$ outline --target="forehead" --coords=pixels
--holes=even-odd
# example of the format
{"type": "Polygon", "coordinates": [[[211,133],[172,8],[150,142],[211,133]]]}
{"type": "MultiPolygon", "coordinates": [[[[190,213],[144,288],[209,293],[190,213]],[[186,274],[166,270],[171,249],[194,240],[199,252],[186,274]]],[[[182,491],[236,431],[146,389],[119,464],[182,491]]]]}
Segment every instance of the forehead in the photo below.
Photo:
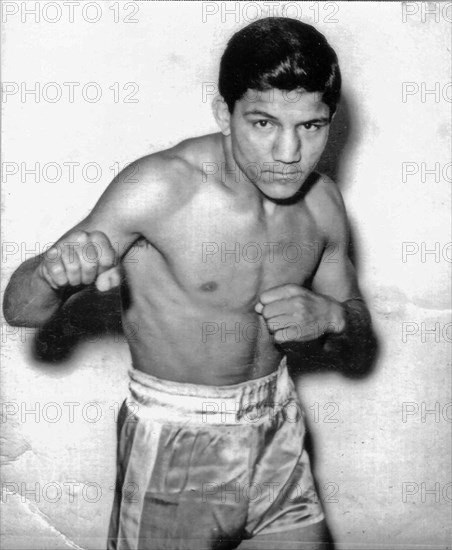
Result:
{"type": "Polygon", "coordinates": [[[248,89],[246,93],[240,100],[236,102],[236,107],[241,114],[245,115],[257,111],[265,112],[274,117],[291,114],[301,116],[309,115],[310,117],[315,116],[322,116],[324,117],[329,115],[329,107],[322,100],[322,92],[308,92],[302,89],[289,90],[272,89],[261,91],[248,89]]]}

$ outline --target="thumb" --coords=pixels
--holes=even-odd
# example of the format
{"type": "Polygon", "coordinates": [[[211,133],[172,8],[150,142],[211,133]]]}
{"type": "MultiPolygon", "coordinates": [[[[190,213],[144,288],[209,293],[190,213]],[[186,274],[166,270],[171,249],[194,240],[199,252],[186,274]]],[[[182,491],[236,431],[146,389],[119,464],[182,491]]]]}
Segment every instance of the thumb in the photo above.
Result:
{"type": "Polygon", "coordinates": [[[117,265],[101,273],[97,278],[95,282],[96,289],[101,292],[105,292],[119,285],[121,281],[121,277],[119,265],[117,265]]]}

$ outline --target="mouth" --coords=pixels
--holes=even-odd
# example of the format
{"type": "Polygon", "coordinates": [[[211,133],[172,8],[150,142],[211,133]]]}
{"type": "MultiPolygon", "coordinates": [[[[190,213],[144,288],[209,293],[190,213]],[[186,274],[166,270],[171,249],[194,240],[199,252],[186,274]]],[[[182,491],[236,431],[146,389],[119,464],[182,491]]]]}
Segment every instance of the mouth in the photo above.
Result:
{"type": "Polygon", "coordinates": [[[267,171],[268,174],[275,179],[281,179],[288,180],[294,183],[295,183],[300,179],[302,175],[302,171],[298,169],[298,171],[287,172],[283,172],[267,171]]]}

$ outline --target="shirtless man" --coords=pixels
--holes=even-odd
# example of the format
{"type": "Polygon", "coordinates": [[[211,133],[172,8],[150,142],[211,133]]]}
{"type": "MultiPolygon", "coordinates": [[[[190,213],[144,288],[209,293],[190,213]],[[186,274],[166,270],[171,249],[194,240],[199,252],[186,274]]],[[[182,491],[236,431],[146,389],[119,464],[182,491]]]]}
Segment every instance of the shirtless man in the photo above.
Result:
{"type": "Polygon", "coordinates": [[[359,292],[353,267],[347,255],[348,235],[346,215],[340,193],[332,180],[313,171],[324,149],[340,92],[340,74],[335,54],[322,35],[312,27],[287,17],[258,20],[232,36],[221,61],[218,97],[213,110],[221,132],[187,140],[170,149],[137,160],[111,183],[87,218],[60,238],[49,253],[23,263],[12,277],[4,297],[5,317],[10,324],[41,327],[60,309],[69,296],[94,283],[100,292],[121,284],[124,323],[133,322],[139,329],[130,347],[133,363],[129,399],[124,403],[118,425],[118,487],[109,533],[108,549],[306,549],[331,548],[324,516],[317,497],[304,443],[304,413],[288,415],[289,404],[301,411],[285,362],[285,352],[300,349],[313,339],[336,360],[362,367],[373,348],[369,314],[359,292]],[[124,495],[131,486],[137,489],[132,499],[124,495]],[[334,260],[330,260],[329,243],[334,243],[334,260]]]}

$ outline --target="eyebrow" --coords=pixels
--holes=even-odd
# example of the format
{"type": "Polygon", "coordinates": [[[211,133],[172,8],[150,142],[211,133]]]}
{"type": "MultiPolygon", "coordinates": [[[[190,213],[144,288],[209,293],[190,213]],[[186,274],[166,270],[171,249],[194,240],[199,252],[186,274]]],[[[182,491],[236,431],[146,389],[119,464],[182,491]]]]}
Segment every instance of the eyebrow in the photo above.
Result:
{"type": "Polygon", "coordinates": [[[244,114],[245,116],[249,115],[253,115],[264,116],[271,119],[276,120],[276,117],[275,117],[264,111],[262,111],[255,109],[251,109],[253,110],[245,111],[244,114]]]}
{"type": "MultiPolygon", "coordinates": [[[[257,109],[252,109],[254,110],[245,111],[244,114],[246,116],[253,115],[262,116],[268,118],[272,120],[277,120],[277,117],[274,116],[264,111],[261,111],[257,109]]],[[[306,121],[300,122],[299,121],[298,125],[306,124],[321,123],[329,123],[331,118],[327,117],[318,117],[306,121]]]]}

